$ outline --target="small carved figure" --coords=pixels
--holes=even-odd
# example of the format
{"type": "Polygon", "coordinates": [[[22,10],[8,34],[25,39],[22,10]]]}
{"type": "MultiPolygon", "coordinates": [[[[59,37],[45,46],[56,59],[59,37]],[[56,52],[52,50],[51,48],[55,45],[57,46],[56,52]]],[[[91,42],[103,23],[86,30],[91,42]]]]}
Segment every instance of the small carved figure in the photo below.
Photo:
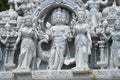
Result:
{"type": "Polygon", "coordinates": [[[14,51],[16,48],[16,46],[20,40],[22,40],[20,49],[20,53],[18,61],[18,65],[17,69],[14,70],[14,72],[18,72],[17,71],[22,69],[25,70],[30,71],[30,65],[32,60],[36,55],[36,41],[37,37],[33,29],[32,24],[32,17],[29,15],[28,15],[24,17],[25,24],[24,27],[19,30],[18,37],[15,44],[14,51]]]}
{"type": "Polygon", "coordinates": [[[115,22],[115,31],[111,33],[113,34],[111,34],[112,38],[113,42],[112,41],[111,53],[113,61],[113,65],[115,68],[119,68],[120,66],[120,44],[119,46],[120,42],[120,19],[117,19],[115,22]]]}
{"type": "Polygon", "coordinates": [[[0,71],[5,70],[5,61],[4,60],[5,54],[3,54],[3,48],[2,50],[4,44],[5,46],[9,37],[8,35],[6,38],[7,39],[2,39],[1,35],[0,38],[0,71]]]}
{"type": "Polygon", "coordinates": [[[75,27],[75,34],[76,32],[75,41],[75,59],[76,67],[72,68],[72,70],[86,71],[90,70],[89,66],[88,65],[88,54],[91,54],[91,49],[92,45],[91,36],[89,32],[89,26],[85,21],[85,10],[84,9],[80,9],[78,13],[78,21],[75,27]]]}
{"type": "Polygon", "coordinates": [[[88,16],[90,26],[91,26],[92,33],[95,34],[95,30],[97,26],[98,27],[101,22],[102,18],[102,15],[99,11],[100,5],[106,5],[108,2],[108,0],[103,1],[101,0],[91,0],[87,1],[87,3],[85,5],[86,9],[88,6],[90,8],[89,17],[88,16]]]}

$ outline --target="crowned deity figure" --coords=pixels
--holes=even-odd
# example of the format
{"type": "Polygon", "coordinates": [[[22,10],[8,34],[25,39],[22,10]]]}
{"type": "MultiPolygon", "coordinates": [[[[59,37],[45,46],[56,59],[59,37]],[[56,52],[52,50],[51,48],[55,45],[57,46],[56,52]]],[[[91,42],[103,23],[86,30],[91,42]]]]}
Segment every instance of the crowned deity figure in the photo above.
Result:
{"type": "Polygon", "coordinates": [[[95,32],[96,26],[97,28],[100,24],[102,19],[102,15],[99,11],[100,7],[100,5],[107,5],[108,1],[109,0],[103,0],[105,1],[101,0],[90,0],[86,2],[88,3],[85,4],[86,9],[88,6],[90,10],[88,18],[89,22],[88,23],[90,24],[92,32],[93,30],[93,35],[95,32]]]}
{"type": "Polygon", "coordinates": [[[52,12],[51,17],[51,25],[52,25],[48,30],[47,28],[46,33],[49,37],[49,40],[52,40],[52,44],[50,52],[50,56],[48,62],[48,66],[49,70],[60,70],[62,68],[64,61],[65,57],[65,53],[67,45],[67,39],[70,38],[71,33],[70,26],[68,26],[70,15],[69,16],[69,11],[65,9],[60,8],[56,8],[58,9],[54,9],[52,12]]]}
{"type": "Polygon", "coordinates": [[[76,67],[72,68],[73,72],[74,70],[85,71],[89,71],[90,69],[88,65],[88,55],[91,54],[91,50],[92,44],[91,35],[89,31],[89,26],[85,21],[85,14],[86,14],[84,9],[82,7],[78,12],[78,18],[77,23],[74,28],[75,32],[75,59],[76,67]]]}
{"type": "Polygon", "coordinates": [[[112,41],[111,53],[111,57],[112,61],[111,59],[112,63],[111,61],[112,64],[112,67],[117,68],[117,69],[120,68],[120,44],[119,46],[120,42],[120,19],[117,19],[115,22],[115,29],[111,34],[113,42],[112,41]]]}
{"type": "Polygon", "coordinates": [[[19,72],[19,70],[22,71],[23,69],[23,73],[25,70],[25,72],[29,72],[30,70],[30,65],[32,61],[32,60],[36,55],[36,41],[37,37],[34,31],[34,28],[32,26],[32,19],[31,14],[30,16],[29,14],[25,16],[24,19],[24,25],[25,23],[24,27],[20,28],[19,32],[18,33],[18,37],[15,44],[14,49],[15,51],[16,47],[16,46],[20,41],[21,39],[22,43],[21,41],[20,53],[18,61],[18,65],[16,69],[12,71],[15,72],[19,72]]]}

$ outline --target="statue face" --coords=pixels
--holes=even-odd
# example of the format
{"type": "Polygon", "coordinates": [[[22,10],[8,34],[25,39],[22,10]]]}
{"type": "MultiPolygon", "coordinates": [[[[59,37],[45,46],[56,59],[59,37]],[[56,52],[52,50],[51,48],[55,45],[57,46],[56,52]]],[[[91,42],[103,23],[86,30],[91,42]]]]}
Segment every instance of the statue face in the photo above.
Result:
{"type": "Polygon", "coordinates": [[[79,15],[78,17],[78,21],[81,22],[85,21],[84,20],[84,15],[79,15]]]}
{"type": "Polygon", "coordinates": [[[57,23],[62,23],[62,16],[60,15],[56,15],[56,19],[57,23]]]}
{"type": "Polygon", "coordinates": [[[120,30],[120,23],[116,23],[115,28],[115,30],[120,30]]]}
{"type": "Polygon", "coordinates": [[[32,20],[30,19],[26,19],[25,22],[26,26],[30,27],[32,24],[32,20]]]}

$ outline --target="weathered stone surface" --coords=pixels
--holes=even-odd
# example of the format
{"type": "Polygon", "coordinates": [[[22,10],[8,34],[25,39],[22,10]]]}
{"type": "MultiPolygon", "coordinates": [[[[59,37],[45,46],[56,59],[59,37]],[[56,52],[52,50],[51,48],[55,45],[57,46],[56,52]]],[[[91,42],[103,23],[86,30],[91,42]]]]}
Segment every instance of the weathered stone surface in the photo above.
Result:
{"type": "Polygon", "coordinates": [[[13,72],[7,71],[0,71],[0,80],[14,80],[14,74],[11,73],[13,72]]]}
{"type": "Polygon", "coordinates": [[[0,80],[119,80],[120,78],[120,70],[116,69],[104,69],[102,70],[94,70],[88,73],[82,72],[78,73],[74,73],[70,70],[39,70],[33,71],[30,73],[26,74],[22,73],[24,74],[13,74],[10,72],[0,72],[0,80]]]}

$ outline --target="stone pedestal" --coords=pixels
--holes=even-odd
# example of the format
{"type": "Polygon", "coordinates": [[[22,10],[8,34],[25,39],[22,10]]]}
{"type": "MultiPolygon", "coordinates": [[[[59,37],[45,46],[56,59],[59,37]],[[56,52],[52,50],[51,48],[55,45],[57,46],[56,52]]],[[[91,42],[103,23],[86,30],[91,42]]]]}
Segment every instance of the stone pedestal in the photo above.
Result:
{"type": "Polygon", "coordinates": [[[26,74],[22,73],[24,74],[15,74],[15,80],[33,80],[31,74],[31,73],[26,74]]]}
{"type": "Polygon", "coordinates": [[[65,70],[55,71],[57,70],[50,71],[46,71],[42,70],[44,71],[33,71],[32,74],[32,79],[35,80],[91,80],[92,78],[92,74],[88,73],[80,72],[81,73],[76,72],[78,73],[74,73],[70,70],[65,70]]]}
{"type": "Polygon", "coordinates": [[[14,74],[11,73],[13,72],[4,71],[0,71],[0,80],[16,80],[14,78],[14,74]]]}
{"type": "Polygon", "coordinates": [[[68,70],[57,70],[59,71],[55,70],[50,70],[52,71],[48,70],[43,70],[33,71],[30,73],[22,73],[22,74],[20,73],[14,74],[11,72],[0,72],[0,80],[120,80],[120,70],[118,69],[105,69],[101,70],[93,70],[90,72],[78,72],[77,70],[77,73],[72,72],[74,71],[68,70]]]}

